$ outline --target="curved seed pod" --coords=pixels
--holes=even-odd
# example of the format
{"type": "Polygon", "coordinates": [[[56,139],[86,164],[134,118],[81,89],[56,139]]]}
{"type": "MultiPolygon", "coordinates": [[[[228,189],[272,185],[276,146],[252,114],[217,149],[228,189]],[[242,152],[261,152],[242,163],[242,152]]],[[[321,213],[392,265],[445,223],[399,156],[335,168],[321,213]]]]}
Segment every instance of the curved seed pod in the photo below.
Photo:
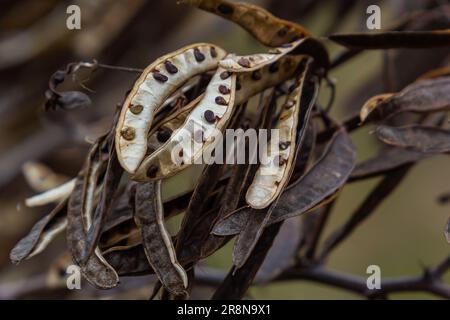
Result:
{"type": "Polygon", "coordinates": [[[43,192],[56,187],[62,184],[69,179],[63,175],[61,175],[56,173],[47,166],[42,163],[31,161],[27,161],[22,167],[22,171],[25,178],[27,182],[35,191],[39,192],[43,192]]]}
{"type": "Polygon", "coordinates": [[[11,261],[16,264],[20,263],[23,259],[28,259],[42,252],[53,239],[64,230],[67,224],[67,201],[68,197],[58,204],[50,213],[39,220],[33,227],[27,236],[20,240],[11,251],[10,256],[11,261]]]}
{"type": "MultiPolygon", "coordinates": [[[[304,176],[288,187],[281,195],[276,208],[273,211],[267,226],[310,211],[330,201],[344,185],[351,173],[355,165],[356,159],[356,154],[355,149],[347,133],[343,130],[339,130],[333,137],[322,156],[304,176]]],[[[249,215],[253,209],[249,207],[244,207],[232,213],[226,218],[219,222],[213,229],[214,234],[222,236],[231,235],[239,233],[244,227],[249,215]]]]}
{"type": "Polygon", "coordinates": [[[182,126],[189,114],[196,105],[200,102],[204,95],[202,94],[190,103],[178,111],[170,115],[165,118],[154,128],[150,131],[148,141],[148,147],[151,152],[161,147],[166,141],[170,139],[171,135],[182,126]]]}
{"type": "Polygon", "coordinates": [[[285,56],[279,59],[275,65],[267,65],[258,70],[259,77],[255,78],[253,72],[243,73],[239,73],[237,79],[237,85],[235,104],[238,105],[246,101],[251,97],[271,87],[276,86],[285,81],[294,77],[298,72],[301,62],[306,56],[297,55],[295,56],[285,56]]]}
{"type": "Polygon", "coordinates": [[[185,122],[170,138],[164,145],[146,158],[139,167],[133,177],[133,180],[142,181],[154,180],[173,175],[193,163],[198,157],[202,155],[204,149],[214,143],[214,135],[217,130],[222,130],[227,124],[232,113],[235,102],[235,92],[236,74],[230,74],[221,68],[218,68],[206,90],[204,96],[192,110],[185,122]],[[173,158],[173,152],[177,152],[181,160],[178,164],[173,158]],[[221,88],[227,89],[226,93],[221,88]]]}
{"type": "Polygon", "coordinates": [[[450,109],[450,77],[441,77],[415,82],[411,84],[398,93],[388,96],[380,96],[380,101],[376,102],[376,97],[371,98],[361,109],[360,116],[362,122],[382,120],[399,113],[403,112],[426,113],[441,111],[450,109]]]}
{"type": "Polygon", "coordinates": [[[446,153],[450,152],[450,131],[437,127],[430,127],[417,125],[413,125],[401,127],[392,127],[381,125],[376,130],[376,134],[378,138],[385,143],[393,146],[405,148],[410,148],[414,150],[426,153],[446,153]]]}
{"type": "Polygon", "coordinates": [[[291,43],[286,43],[279,47],[270,49],[269,53],[261,53],[243,56],[230,55],[219,62],[219,66],[231,72],[244,72],[253,71],[261,68],[269,64],[274,63],[280,59],[280,58],[296,49],[300,44],[306,40],[304,37],[303,39],[299,39],[291,43]]]}
{"type": "Polygon", "coordinates": [[[422,31],[393,31],[374,33],[363,33],[341,34],[330,35],[328,38],[333,41],[347,47],[355,49],[381,49],[404,48],[430,48],[435,47],[450,46],[450,29],[444,30],[422,31]]]}
{"type": "Polygon", "coordinates": [[[134,173],[144,157],[147,149],[147,137],[155,112],[171,94],[185,82],[194,76],[216,68],[218,63],[225,55],[224,50],[212,44],[200,43],[185,47],[160,58],[146,68],[135,84],[124,103],[116,129],[116,148],[119,160],[123,168],[130,173],[134,173]]]}
{"type": "Polygon", "coordinates": [[[252,208],[261,209],[268,207],[278,196],[282,191],[288,182],[293,168],[296,147],[297,127],[300,109],[300,105],[301,95],[306,73],[310,60],[308,60],[306,68],[301,76],[297,85],[287,97],[280,116],[274,129],[278,129],[280,142],[276,148],[272,150],[272,144],[269,144],[266,153],[267,163],[262,163],[256,173],[252,183],[248,189],[246,195],[246,201],[252,208]]]}
{"type": "Polygon", "coordinates": [[[295,23],[275,17],[270,13],[264,9],[255,5],[244,3],[235,3],[223,0],[180,0],[179,3],[185,3],[196,6],[201,9],[216,14],[236,23],[246,30],[260,42],[264,45],[274,47],[291,42],[297,39],[309,36],[309,32],[303,27],[295,23]]]}
{"type": "Polygon", "coordinates": [[[144,248],[148,261],[157,274],[159,279],[170,292],[178,296],[186,294],[186,289],[188,285],[188,281],[186,273],[177,260],[175,250],[171,239],[164,225],[164,215],[161,197],[161,181],[156,181],[143,184],[137,184],[135,202],[136,200],[135,219],[136,223],[141,230],[141,235],[144,248]]]}
{"type": "Polygon", "coordinates": [[[25,202],[26,206],[30,207],[41,206],[60,201],[65,198],[69,197],[74,188],[76,179],[73,179],[57,187],[44,192],[26,199],[25,202]]]}
{"type": "Polygon", "coordinates": [[[395,94],[392,93],[386,93],[382,94],[376,95],[370,98],[366,101],[361,109],[360,114],[360,118],[362,123],[368,117],[371,112],[377,108],[379,104],[387,100],[395,94]]]}
{"type": "Polygon", "coordinates": [[[90,225],[90,218],[86,216],[86,207],[91,211],[93,207],[90,207],[95,189],[94,181],[97,170],[88,170],[86,168],[77,176],[75,187],[69,200],[68,209],[67,241],[70,252],[75,263],[79,265],[82,273],[87,280],[96,287],[102,289],[106,289],[116,287],[119,281],[118,275],[115,271],[106,261],[101,254],[100,250],[97,248],[92,256],[88,259],[86,263],[80,263],[85,246],[86,233],[90,225]],[[90,171],[94,173],[90,175],[86,175],[86,180],[84,174],[90,171]]]}
{"type": "Polygon", "coordinates": [[[117,272],[121,276],[130,276],[148,274],[154,273],[153,269],[150,267],[144,250],[142,244],[130,246],[119,246],[113,247],[103,252],[104,257],[108,262],[117,272]]]}

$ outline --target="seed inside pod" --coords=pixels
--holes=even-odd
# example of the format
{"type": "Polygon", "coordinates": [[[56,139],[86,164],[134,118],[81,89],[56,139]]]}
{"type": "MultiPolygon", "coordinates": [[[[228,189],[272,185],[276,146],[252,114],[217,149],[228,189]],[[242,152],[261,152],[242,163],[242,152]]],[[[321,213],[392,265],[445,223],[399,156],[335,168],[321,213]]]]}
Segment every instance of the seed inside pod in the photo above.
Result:
{"type": "Polygon", "coordinates": [[[286,162],[286,161],[282,156],[278,155],[279,156],[275,156],[273,160],[274,165],[280,166],[280,167],[284,165],[286,162]]]}
{"type": "Polygon", "coordinates": [[[181,159],[183,156],[183,149],[181,149],[178,154],[181,159]]]}
{"type": "Polygon", "coordinates": [[[197,62],[201,62],[201,61],[205,60],[205,55],[201,52],[200,51],[198,48],[195,48],[194,51],[194,56],[197,62]]]}
{"type": "Polygon", "coordinates": [[[230,6],[226,4],[220,4],[217,8],[218,12],[225,15],[228,15],[233,13],[233,8],[230,6]]]}
{"type": "Polygon", "coordinates": [[[213,111],[209,110],[206,110],[204,113],[204,117],[206,121],[210,123],[214,123],[216,121],[216,117],[213,111]]]}
{"type": "Polygon", "coordinates": [[[284,26],[279,30],[278,29],[277,35],[281,37],[284,37],[287,33],[287,28],[288,27],[284,26]]]}
{"type": "Polygon", "coordinates": [[[218,88],[218,89],[220,93],[225,95],[230,93],[232,91],[229,88],[224,85],[220,85],[218,88]]]}
{"type": "Polygon", "coordinates": [[[295,104],[295,102],[290,100],[291,101],[287,101],[284,106],[287,110],[288,109],[292,108],[295,104]]]}
{"type": "Polygon", "coordinates": [[[140,114],[142,112],[143,108],[143,106],[139,104],[138,105],[134,105],[132,103],[129,107],[130,111],[134,114],[140,114]]]}
{"type": "Polygon", "coordinates": [[[240,90],[242,86],[241,85],[240,80],[239,82],[237,78],[236,80],[236,90],[240,90]]]}
{"type": "Polygon", "coordinates": [[[227,101],[221,96],[217,96],[215,99],[215,102],[220,105],[227,105],[227,101]]]}
{"type": "Polygon", "coordinates": [[[274,63],[270,64],[268,69],[270,73],[274,73],[278,71],[279,70],[279,66],[278,62],[272,62],[274,63]]]}
{"type": "Polygon", "coordinates": [[[171,136],[172,135],[172,131],[170,129],[166,128],[163,129],[158,131],[156,135],[157,140],[162,143],[166,142],[171,136]]]}
{"type": "Polygon", "coordinates": [[[165,75],[157,71],[153,72],[153,77],[158,81],[162,82],[166,82],[168,79],[169,78],[165,75]]]}
{"type": "Polygon", "coordinates": [[[260,80],[262,78],[261,73],[259,70],[254,70],[256,71],[253,71],[251,76],[253,80],[260,80]]]}
{"type": "Polygon", "coordinates": [[[238,61],[238,64],[242,66],[242,67],[249,68],[250,68],[250,61],[247,59],[242,57],[242,59],[241,57],[238,61]]]}
{"type": "Polygon", "coordinates": [[[178,72],[178,68],[172,63],[170,61],[166,60],[164,63],[166,69],[170,74],[174,74],[178,72]]]}
{"type": "Polygon", "coordinates": [[[268,53],[273,54],[280,54],[281,52],[282,51],[277,48],[273,49],[269,49],[268,52],[268,53]]]}
{"type": "Polygon", "coordinates": [[[135,137],[135,129],[131,127],[126,127],[122,129],[121,132],[122,137],[127,140],[133,140],[135,137]]]}
{"type": "Polygon", "coordinates": [[[150,165],[148,168],[146,173],[149,178],[151,178],[155,177],[158,170],[158,167],[155,165],[150,165]]]}
{"type": "Polygon", "coordinates": [[[214,46],[213,48],[211,45],[210,49],[210,53],[211,57],[216,58],[217,56],[217,52],[214,46]]]}
{"type": "Polygon", "coordinates": [[[195,142],[199,143],[203,143],[204,141],[204,134],[202,130],[198,130],[194,132],[193,138],[195,142]]]}
{"type": "Polygon", "coordinates": [[[279,145],[280,150],[285,150],[289,147],[291,143],[288,141],[284,142],[280,142],[279,145]]]}
{"type": "Polygon", "coordinates": [[[220,74],[220,78],[223,80],[228,79],[226,78],[230,77],[231,74],[227,71],[225,71],[220,74]]]}

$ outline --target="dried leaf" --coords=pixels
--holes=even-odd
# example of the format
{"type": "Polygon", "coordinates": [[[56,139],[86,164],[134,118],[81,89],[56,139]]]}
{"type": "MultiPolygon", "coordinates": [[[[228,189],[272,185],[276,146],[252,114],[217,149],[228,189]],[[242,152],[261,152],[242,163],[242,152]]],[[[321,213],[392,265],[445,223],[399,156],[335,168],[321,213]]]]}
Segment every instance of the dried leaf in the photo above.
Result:
{"type": "Polygon", "coordinates": [[[136,202],[135,219],[136,223],[141,230],[141,235],[144,248],[148,261],[163,284],[166,289],[178,296],[185,296],[188,283],[187,275],[183,268],[178,262],[171,238],[164,225],[164,215],[161,197],[161,181],[138,184],[136,190],[136,202]]]}
{"type": "Polygon", "coordinates": [[[386,174],[402,166],[417,162],[432,155],[412,150],[389,147],[384,149],[376,156],[361,163],[356,166],[351,175],[349,181],[356,181],[380,175],[386,174]]]}
{"type": "Polygon", "coordinates": [[[378,103],[371,103],[373,98],[366,103],[360,111],[361,122],[382,120],[399,113],[404,112],[427,113],[446,110],[450,108],[450,77],[443,77],[415,82],[408,86],[398,93],[386,98],[385,97],[378,103]]]}
{"type": "Polygon", "coordinates": [[[385,143],[397,147],[407,148],[426,153],[446,153],[450,152],[450,131],[436,127],[423,126],[419,125],[413,125],[401,127],[392,127],[381,125],[376,130],[376,134],[379,139],[385,143]]]}

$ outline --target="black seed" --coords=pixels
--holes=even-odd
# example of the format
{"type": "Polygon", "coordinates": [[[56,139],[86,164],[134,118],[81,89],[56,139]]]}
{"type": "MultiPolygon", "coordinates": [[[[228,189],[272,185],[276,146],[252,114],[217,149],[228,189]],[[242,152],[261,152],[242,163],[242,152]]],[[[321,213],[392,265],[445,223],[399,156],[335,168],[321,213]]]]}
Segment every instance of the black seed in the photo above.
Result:
{"type": "Polygon", "coordinates": [[[194,132],[194,134],[193,138],[195,142],[199,143],[203,143],[204,141],[204,134],[202,130],[198,130],[194,132]]]}
{"type": "Polygon", "coordinates": [[[182,158],[184,153],[183,154],[183,149],[181,149],[178,154],[180,158],[182,158]]]}
{"type": "Polygon", "coordinates": [[[209,123],[213,123],[217,120],[216,119],[214,112],[210,110],[206,110],[204,113],[204,117],[207,122],[209,123]]]}
{"type": "Polygon", "coordinates": [[[169,78],[165,75],[157,71],[153,72],[153,77],[158,81],[162,82],[166,82],[168,79],[169,78]]]}
{"type": "Polygon", "coordinates": [[[218,89],[220,93],[225,95],[230,93],[230,89],[224,85],[220,85],[218,88],[218,89]]]}
{"type": "Polygon", "coordinates": [[[281,37],[284,37],[287,33],[287,28],[288,27],[284,26],[279,30],[278,29],[277,35],[281,37]]]}
{"type": "Polygon", "coordinates": [[[139,104],[138,105],[134,105],[132,103],[129,107],[130,111],[134,114],[140,114],[142,112],[143,108],[143,106],[139,104]]]}
{"type": "Polygon", "coordinates": [[[241,85],[240,81],[237,80],[236,83],[236,90],[240,90],[241,89],[241,85]]]}
{"type": "Polygon", "coordinates": [[[231,74],[227,71],[225,71],[220,74],[220,78],[223,80],[228,79],[226,78],[230,77],[231,74]]]}
{"type": "Polygon", "coordinates": [[[290,146],[291,142],[287,141],[285,142],[280,142],[279,147],[281,150],[285,150],[290,146]]]}
{"type": "Polygon", "coordinates": [[[260,80],[262,76],[261,77],[261,72],[259,70],[255,70],[252,74],[251,76],[253,80],[260,80]]]}
{"type": "Polygon", "coordinates": [[[233,8],[230,6],[226,4],[220,4],[217,8],[218,12],[222,13],[220,14],[228,15],[233,13],[233,8]]]}
{"type": "Polygon", "coordinates": [[[273,162],[275,165],[279,166],[283,166],[286,162],[286,160],[285,159],[278,155],[279,156],[274,157],[273,162]]]}
{"type": "Polygon", "coordinates": [[[274,73],[278,71],[279,69],[279,63],[277,62],[273,62],[275,63],[270,64],[268,69],[270,73],[274,73]]]}
{"type": "Polygon", "coordinates": [[[172,63],[169,61],[165,61],[164,64],[166,69],[170,74],[174,74],[178,72],[178,68],[172,63]]]}
{"type": "Polygon", "coordinates": [[[156,137],[159,142],[163,143],[170,139],[171,135],[172,135],[172,131],[170,129],[166,128],[157,132],[156,137]]]}
{"type": "Polygon", "coordinates": [[[147,177],[151,178],[155,177],[157,172],[158,172],[158,167],[154,165],[150,165],[147,170],[146,175],[147,173],[147,177]]]}
{"type": "Polygon", "coordinates": [[[217,52],[215,48],[216,47],[210,47],[210,53],[211,57],[215,58],[216,56],[217,58],[217,52]]]}
{"type": "Polygon", "coordinates": [[[248,68],[250,68],[250,61],[248,59],[244,58],[240,58],[238,61],[238,64],[243,67],[248,68]]]}
{"type": "Polygon", "coordinates": [[[194,56],[197,62],[201,62],[201,61],[205,60],[205,57],[203,53],[202,54],[198,48],[195,48],[194,51],[194,56]]]}
{"type": "Polygon", "coordinates": [[[227,105],[227,101],[221,96],[217,96],[215,99],[215,102],[220,105],[227,105]]]}
{"type": "Polygon", "coordinates": [[[127,140],[133,140],[135,137],[135,129],[130,127],[126,127],[122,129],[121,132],[122,137],[127,140]]]}

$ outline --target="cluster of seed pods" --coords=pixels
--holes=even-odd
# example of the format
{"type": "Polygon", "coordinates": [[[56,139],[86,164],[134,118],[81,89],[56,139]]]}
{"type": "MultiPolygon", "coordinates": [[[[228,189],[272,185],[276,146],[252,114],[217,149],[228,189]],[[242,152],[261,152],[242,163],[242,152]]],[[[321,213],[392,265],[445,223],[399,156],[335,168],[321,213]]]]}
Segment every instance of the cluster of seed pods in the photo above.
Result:
{"type": "MultiPolygon", "coordinates": [[[[201,199],[207,205],[211,199],[219,196],[224,184],[236,184],[238,180],[230,176],[230,171],[215,165],[206,166],[203,176],[194,190],[181,191],[171,198],[165,198],[160,189],[167,178],[179,174],[191,166],[210,148],[216,145],[215,133],[246,126],[243,115],[247,113],[248,102],[254,97],[265,97],[271,107],[256,106],[257,121],[252,126],[279,129],[281,141],[277,150],[267,149],[268,165],[262,164],[257,170],[249,169],[240,189],[244,190],[246,205],[256,210],[262,210],[274,205],[288,185],[294,170],[301,137],[308,125],[301,102],[305,97],[305,84],[312,75],[317,83],[327,70],[326,49],[301,26],[275,17],[261,8],[244,4],[233,4],[223,1],[190,1],[195,5],[223,16],[245,28],[259,41],[268,47],[267,52],[243,56],[227,52],[216,45],[208,43],[192,44],[165,55],[149,65],[137,80],[117,114],[111,130],[94,144],[82,169],[77,177],[59,186],[27,199],[27,205],[34,206],[57,202],[57,208],[42,220],[23,241],[19,242],[11,254],[11,259],[17,263],[43,250],[60,231],[66,230],[69,250],[74,261],[90,283],[99,288],[111,288],[118,284],[120,275],[155,272],[164,290],[175,296],[185,296],[188,292],[192,262],[211,254],[226,242],[221,239],[217,240],[210,232],[219,217],[213,214],[202,222],[205,226],[204,235],[191,241],[203,241],[195,254],[180,239],[189,239],[189,231],[184,230],[182,236],[171,237],[163,224],[166,218],[184,211],[193,212],[204,181],[215,178],[207,199],[201,199]],[[243,13],[256,18],[252,20],[241,19],[243,13]],[[278,101],[281,97],[285,100],[280,107],[278,101]],[[174,162],[174,153],[179,160],[174,162]]],[[[227,205],[229,210],[234,210],[239,202],[239,193],[227,205]]],[[[315,94],[307,104],[314,105],[315,94]]],[[[222,208],[221,214],[226,215],[230,212],[222,208]]]]}

